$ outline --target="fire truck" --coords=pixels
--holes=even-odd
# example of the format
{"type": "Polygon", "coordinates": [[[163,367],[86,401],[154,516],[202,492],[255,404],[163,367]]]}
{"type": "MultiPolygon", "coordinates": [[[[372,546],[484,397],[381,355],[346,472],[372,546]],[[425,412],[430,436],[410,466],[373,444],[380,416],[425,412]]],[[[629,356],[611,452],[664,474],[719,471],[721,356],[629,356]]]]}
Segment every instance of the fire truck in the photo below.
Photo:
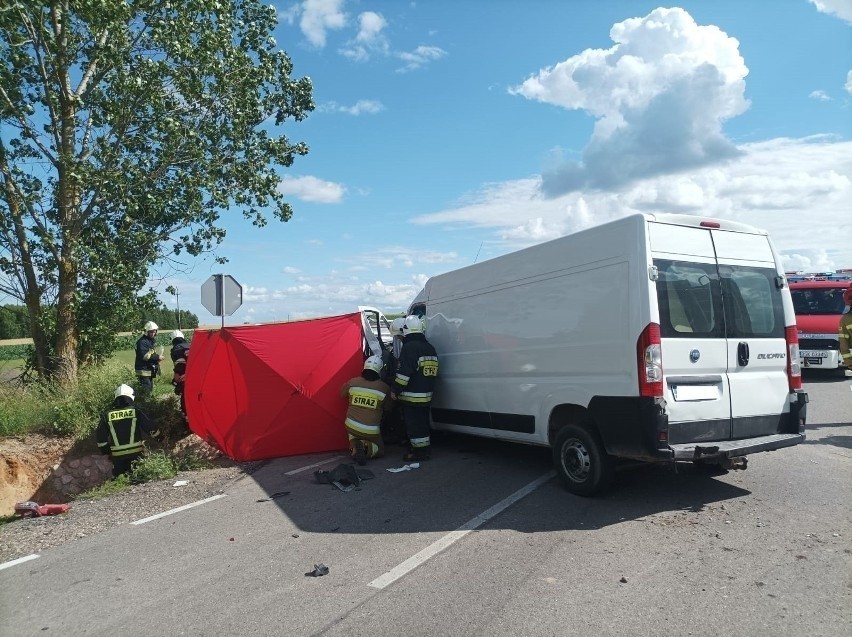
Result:
{"type": "Polygon", "coordinates": [[[840,319],[846,308],[843,299],[843,293],[852,283],[852,270],[847,269],[831,272],[786,272],[792,298],[798,329],[800,363],[805,369],[843,370],[839,353],[838,327],[840,319]]]}

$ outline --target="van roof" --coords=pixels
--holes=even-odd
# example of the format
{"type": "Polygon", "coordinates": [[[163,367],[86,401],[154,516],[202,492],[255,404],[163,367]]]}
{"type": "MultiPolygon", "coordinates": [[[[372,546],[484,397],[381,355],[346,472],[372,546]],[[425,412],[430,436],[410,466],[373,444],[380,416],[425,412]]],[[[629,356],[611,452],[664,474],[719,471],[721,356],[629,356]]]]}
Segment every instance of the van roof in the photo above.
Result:
{"type": "Polygon", "coordinates": [[[731,231],[765,235],[768,233],[765,230],[743,223],[706,216],[670,213],[644,213],[646,219],[663,223],[696,227],[708,227],[702,226],[702,222],[709,222],[715,224],[719,224],[718,229],[731,231]]]}

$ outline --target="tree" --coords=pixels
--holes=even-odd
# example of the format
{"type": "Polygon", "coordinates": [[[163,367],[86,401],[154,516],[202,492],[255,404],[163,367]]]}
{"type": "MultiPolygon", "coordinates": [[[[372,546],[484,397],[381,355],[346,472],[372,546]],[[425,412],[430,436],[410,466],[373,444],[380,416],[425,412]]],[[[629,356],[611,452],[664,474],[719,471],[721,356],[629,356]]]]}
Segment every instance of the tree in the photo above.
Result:
{"type": "Polygon", "coordinates": [[[301,121],[313,108],[310,78],[292,79],[292,61],[270,35],[277,21],[275,9],[253,0],[54,0],[41,2],[11,0],[0,13],[0,291],[26,304],[39,375],[69,382],[76,378],[77,365],[122,327],[121,317],[130,316],[154,263],[182,268],[181,255],[197,256],[221,243],[225,231],[216,224],[222,214],[239,212],[256,226],[266,225],[268,215],[287,222],[293,211],[277,188],[279,167],[290,167],[296,157],[309,151],[303,142],[294,143],[278,130],[288,120],[301,121]]]}

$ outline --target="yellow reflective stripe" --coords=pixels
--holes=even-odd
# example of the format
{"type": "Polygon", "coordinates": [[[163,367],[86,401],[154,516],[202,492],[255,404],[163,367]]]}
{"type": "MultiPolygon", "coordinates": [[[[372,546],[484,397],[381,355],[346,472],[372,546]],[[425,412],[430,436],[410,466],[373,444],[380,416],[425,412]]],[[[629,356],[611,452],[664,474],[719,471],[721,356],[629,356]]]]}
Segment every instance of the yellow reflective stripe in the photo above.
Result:
{"type": "Polygon", "coordinates": [[[152,376],[152,372],[149,370],[136,370],[136,375],[140,377],[148,377],[152,376]]]}
{"type": "Polygon", "coordinates": [[[402,386],[407,386],[408,383],[411,377],[400,374],[397,374],[395,380],[396,383],[402,386]]]}
{"type": "Polygon", "coordinates": [[[418,363],[422,364],[422,363],[431,361],[437,363],[439,359],[435,356],[422,356],[418,359],[418,363]]]}
{"type": "Polygon", "coordinates": [[[96,446],[100,447],[104,447],[108,445],[110,443],[106,442],[100,442],[96,444],[98,445],[96,446]]]}
{"type": "Polygon", "coordinates": [[[400,394],[399,398],[402,402],[413,403],[419,403],[426,404],[431,402],[431,395],[426,396],[424,397],[415,395],[415,396],[404,394],[400,394]]]}
{"type": "Polygon", "coordinates": [[[346,427],[358,433],[369,435],[375,435],[380,433],[380,426],[376,425],[367,425],[354,420],[350,418],[346,418],[345,423],[346,427]]]}
{"type": "Polygon", "coordinates": [[[128,448],[119,450],[111,449],[111,455],[115,456],[119,456],[128,455],[141,452],[143,450],[143,446],[140,444],[132,448],[128,448]]]}
{"type": "Polygon", "coordinates": [[[411,446],[416,448],[428,446],[430,445],[430,437],[425,437],[423,438],[411,438],[410,441],[411,446]]]}
{"type": "Polygon", "coordinates": [[[144,360],[149,360],[155,352],[153,349],[151,350],[149,350],[143,357],[144,360]]]}
{"type": "MultiPolygon", "coordinates": [[[[117,447],[119,444],[118,440],[117,435],[113,427],[112,419],[110,418],[108,425],[110,433],[113,443],[112,447],[117,447]]],[[[112,416],[112,412],[108,415],[112,416]]]]}

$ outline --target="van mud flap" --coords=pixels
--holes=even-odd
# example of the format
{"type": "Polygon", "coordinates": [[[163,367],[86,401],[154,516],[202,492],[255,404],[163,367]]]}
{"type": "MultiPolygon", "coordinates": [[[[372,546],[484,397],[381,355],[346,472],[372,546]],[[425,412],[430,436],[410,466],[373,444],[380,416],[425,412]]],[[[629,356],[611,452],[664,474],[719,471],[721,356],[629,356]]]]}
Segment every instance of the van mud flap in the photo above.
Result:
{"type": "Polygon", "coordinates": [[[716,458],[731,458],[793,446],[802,443],[805,439],[804,434],[774,434],[772,435],[762,436],[737,440],[721,441],[700,444],[696,443],[671,444],[670,447],[674,454],[674,461],[708,460],[716,458]]]}

